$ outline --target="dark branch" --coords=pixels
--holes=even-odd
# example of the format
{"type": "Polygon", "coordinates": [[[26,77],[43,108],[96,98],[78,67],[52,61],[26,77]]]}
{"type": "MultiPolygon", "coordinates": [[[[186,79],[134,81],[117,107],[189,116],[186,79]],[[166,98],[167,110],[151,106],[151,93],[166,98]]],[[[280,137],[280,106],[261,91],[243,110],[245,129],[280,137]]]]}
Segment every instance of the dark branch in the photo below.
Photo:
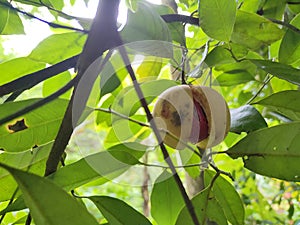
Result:
{"type": "MultiPolygon", "coordinates": [[[[79,80],[86,77],[84,77],[85,72],[94,61],[104,54],[104,52],[117,46],[118,44],[115,37],[118,33],[117,28],[117,20],[119,0],[103,0],[99,2],[97,12],[92,24],[90,31],[82,52],[78,61],[78,72],[77,76],[79,80]]],[[[55,172],[73,132],[73,124],[76,124],[79,118],[73,118],[73,102],[77,89],[77,85],[76,85],[66,111],[64,117],[53,145],[46,163],[45,176],[47,176],[55,172]]],[[[85,93],[81,93],[81,100],[82,105],[85,105],[89,95],[90,89],[85,93]]],[[[111,52],[110,50],[100,66],[104,66],[105,61],[110,57],[111,52]]],[[[84,107],[80,108],[75,108],[79,116],[84,109],[84,107]]],[[[95,77],[88,82],[94,82],[95,77]]],[[[89,85],[87,88],[91,88],[89,85]]]]}
{"type": "Polygon", "coordinates": [[[292,2],[288,1],[285,3],[292,5],[296,5],[300,4],[300,2],[292,2]]]}
{"type": "Polygon", "coordinates": [[[293,31],[300,34],[300,29],[298,29],[298,28],[294,26],[289,23],[287,23],[283,21],[278,20],[270,18],[266,18],[269,20],[274,23],[284,26],[293,31]]]}
{"type": "Polygon", "coordinates": [[[7,94],[18,91],[23,91],[27,89],[29,89],[41,82],[49,78],[65,71],[69,69],[74,68],[78,59],[79,55],[76,55],[72,57],[67,59],[47,68],[41,70],[24,76],[10,82],[1,86],[0,87],[0,97],[1,97],[7,94]]]}
{"type": "MultiPolygon", "coordinates": [[[[128,56],[124,46],[119,46],[119,51],[124,62],[124,63],[133,83],[135,90],[139,98],[141,104],[146,114],[148,122],[149,122],[152,129],[160,146],[164,159],[168,165],[171,170],[174,177],[174,179],[179,189],[184,200],[186,206],[195,225],[200,225],[193,205],[187,194],[182,182],[171,159],[167,150],[164,144],[161,136],[155,122],[154,123],[153,117],[149,109],[148,105],[141,89],[138,82],[137,81],[134,71],[132,67],[128,56]]],[[[121,41],[121,37],[119,36],[119,37],[121,41]]]]}
{"type": "Polygon", "coordinates": [[[78,78],[76,76],[74,79],[69,82],[63,87],[49,96],[32,104],[4,118],[0,119],[0,126],[7,122],[25,114],[50,102],[57,98],[61,95],[68,91],[70,89],[78,82],[78,78]]]}
{"type": "Polygon", "coordinates": [[[5,100],[5,102],[9,102],[13,101],[23,93],[23,91],[26,91],[24,90],[18,90],[14,92],[5,100]]]}
{"type": "MultiPolygon", "coordinates": [[[[78,59],[79,55],[77,55],[72,57],[58,63],[54,65],[39,71],[28,74],[22,77],[1,86],[0,87],[0,97],[13,92],[17,93],[10,97],[10,100],[12,100],[18,95],[24,91],[24,90],[29,89],[41,82],[49,78],[67,70],[75,67],[78,59]]],[[[198,19],[193,17],[183,15],[173,14],[167,15],[162,15],[162,17],[167,23],[176,22],[189,23],[194,25],[198,25],[198,19]]],[[[3,3],[0,2],[0,4],[5,4],[3,3]]]]}
{"type": "Polygon", "coordinates": [[[165,15],[161,15],[161,17],[165,22],[169,23],[176,22],[180,22],[193,25],[199,26],[199,19],[195,17],[183,15],[177,14],[167,14],[165,15]]]}

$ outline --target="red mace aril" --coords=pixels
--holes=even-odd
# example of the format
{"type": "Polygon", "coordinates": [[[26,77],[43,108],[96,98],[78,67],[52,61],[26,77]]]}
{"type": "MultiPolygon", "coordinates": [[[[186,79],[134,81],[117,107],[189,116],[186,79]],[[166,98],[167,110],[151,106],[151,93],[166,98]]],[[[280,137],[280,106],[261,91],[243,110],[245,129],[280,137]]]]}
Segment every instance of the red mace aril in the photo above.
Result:
{"type": "Polygon", "coordinates": [[[186,146],[185,144],[189,142],[195,144],[204,149],[217,145],[225,138],[229,130],[230,122],[230,114],[227,104],[221,95],[211,88],[203,86],[179,85],[165,90],[158,98],[153,110],[153,114],[155,122],[158,127],[162,132],[164,143],[173,148],[182,149],[186,146]]]}

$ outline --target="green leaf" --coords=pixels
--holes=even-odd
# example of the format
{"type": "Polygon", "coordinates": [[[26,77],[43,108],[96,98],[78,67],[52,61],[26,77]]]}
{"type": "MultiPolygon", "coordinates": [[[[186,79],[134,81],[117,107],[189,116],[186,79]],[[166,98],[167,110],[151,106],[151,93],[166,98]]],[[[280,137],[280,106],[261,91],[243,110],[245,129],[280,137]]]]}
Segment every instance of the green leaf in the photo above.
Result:
{"type": "Polygon", "coordinates": [[[81,53],[83,45],[86,38],[83,34],[76,32],[70,32],[67,33],[54,34],[48,37],[39,43],[37,47],[32,51],[28,57],[33,60],[44,62],[51,64],[54,64],[75,55],[81,53]],[[48,50],[51,49],[51,51],[48,50]]]}
{"type": "Polygon", "coordinates": [[[244,61],[232,63],[220,65],[216,66],[215,69],[217,71],[222,71],[226,73],[230,73],[235,72],[239,73],[240,72],[245,71],[252,75],[253,78],[255,73],[256,75],[257,68],[254,64],[249,61],[245,60],[244,61]]]}
{"type": "Polygon", "coordinates": [[[290,4],[288,4],[288,9],[292,11],[294,14],[298,14],[300,11],[300,5],[299,5],[297,0],[290,0],[289,3],[292,3],[290,4]],[[292,4],[293,3],[297,3],[296,4],[292,4]]]}
{"type": "MultiPolygon", "coordinates": [[[[285,34],[280,45],[280,47],[278,57],[279,61],[282,63],[290,64],[298,62],[300,58],[300,34],[297,32],[288,29],[285,34]]],[[[300,28],[300,14],[297,14],[290,23],[292,25],[298,28],[300,28]]]]}
{"type": "MultiPolygon", "coordinates": [[[[183,46],[185,46],[185,33],[184,26],[182,23],[178,22],[173,22],[171,23],[167,23],[169,29],[171,34],[172,40],[177,42],[181,44],[183,46]]],[[[166,5],[159,5],[153,4],[152,6],[155,11],[160,15],[174,14],[175,13],[174,10],[170,7],[166,5]]]]}
{"type": "Polygon", "coordinates": [[[249,60],[253,63],[259,68],[281,79],[287,80],[288,81],[294,84],[299,85],[300,85],[300,70],[295,68],[291,66],[276,62],[274,62],[267,60],[259,60],[251,59],[253,60],[249,60]]]}
{"type": "MultiPolygon", "coordinates": [[[[131,116],[132,115],[141,107],[140,102],[136,93],[135,89],[132,87],[125,89],[119,93],[112,105],[112,109],[118,112],[127,116],[131,116]]],[[[178,84],[174,81],[170,80],[153,80],[155,81],[150,81],[140,84],[140,86],[148,104],[149,104],[161,93],[168,88],[176,85],[178,84]]],[[[114,116],[116,120],[121,118],[114,116]]]]}
{"type": "Polygon", "coordinates": [[[165,41],[155,40],[149,40],[147,39],[143,41],[136,41],[125,44],[125,47],[127,47],[128,51],[131,55],[139,55],[152,56],[170,59],[171,58],[173,57],[173,51],[174,47],[173,43],[165,41]]]}
{"type": "Polygon", "coordinates": [[[278,28],[279,27],[265,18],[254,13],[245,12],[238,9],[237,13],[236,22],[234,26],[234,30],[231,37],[231,41],[235,43],[240,44],[255,50],[264,45],[268,45],[282,38],[284,32],[278,28]]]}
{"type": "Polygon", "coordinates": [[[23,76],[24,75],[37,71],[44,68],[45,67],[45,63],[37,62],[28,58],[29,57],[19,57],[21,58],[17,58],[1,63],[0,66],[1,75],[0,78],[0,85],[4,84],[23,76]]]}
{"type": "Polygon", "coordinates": [[[21,196],[17,198],[13,203],[9,205],[4,209],[0,212],[0,215],[3,215],[9,212],[19,211],[24,209],[25,207],[26,209],[26,205],[22,196],[21,196]]]}
{"type": "Polygon", "coordinates": [[[1,35],[7,23],[9,16],[9,9],[5,7],[2,5],[0,5],[0,33],[1,35]]]}
{"type": "MultiPolygon", "coordinates": [[[[149,128],[143,128],[138,124],[134,122],[132,122],[126,119],[120,119],[119,117],[110,115],[112,120],[113,120],[112,127],[108,132],[104,142],[105,146],[122,142],[130,141],[134,141],[138,142],[140,141],[138,137],[143,131],[148,130],[149,132],[149,128]]],[[[136,115],[135,117],[130,117],[133,119],[138,119],[138,121],[144,122],[139,118],[142,117],[141,119],[144,119],[145,117],[144,115],[140,115],[140,116],[136,115]]]]}
{"type": "Polygon", "coordinates": [[[247,132],[247,133],[263,128],[267,127],[267,124],[262,116],[253,106],[249,105],[245,105],[235,109],[231,109],[230,112],[231,116],[231,120],[230,131],[239,134],[243,132],[247,132]]]}
{"type": "Polygon", "coordinates": [[[101,212],[107,220],[109,224],[118,225],[151,225],[151,224],[147,218],[130,206],[124,202],[119,199],[110,197],[108,196],[90,196],[92,197],[88,197],[97,207],[101,212]]]}
{"type": "MultiPolygon", "coordinates": [[[[185,149],[179,151],[181,161],[183,165],[200,164],[201,162],[201,161],[200,157],[189,149],[185,149]]],[[[201,170],[200,166],[194,166],[190,167],[185,167],[184,169],[189,175],[190,176],[195,179],[198,177],[199,177],[201,170]]]]}
{"type": "Polygon", "coordinates": [[[141,0],[126,0],[126,5],[130,10],[135,11],[136,11],[138,4],[138,2],[141,0]]]}
{"type": "Polygon", "coordinates": [[[0,34],[4,35],[17,34],[24,34],[24,29],[23,24],[17,12],[9,8],[12,5],[6,1],[0,0],[2,1],[2,3],[0,6],[0,34]],[[7,5],[6,6],[2,5],[3,4],[7,5]]]}
{"type": "Polygon", "coordinates": [[[127,22],[125,26],[121,32],[122,37],[125,42],[131,42],[149,40],[171,41],[171,37],[170,32],[167,25],[153,7],[153,5],[149,3],[140,1],[139,0],[137,9],[135,13],[129,11],[128,14],[127,22]],[[147,25],[145,25],[145,21],[147,21],[147,25]]]}
{"type": "Polygon", "coordinates": [[[255,131],[249,134],[235,145],[228,150],[227,153],[230,157],[234,158],[242,157],[244,161],[244,166],[254,172],[262,175],[290,181],[300,182],[300,173],[299,160],[300,154],[299,150],[300,142],[300,122],[293,122],[255,131]]]}
{"type": "MultiPolygon", "coordinates": [[[[25,0],[15,0],[18,2],[34,6],[41,6],[41,1],[39,0],[29,0],[31,1],[25,0]]],[[[51,6],[50,0],[43,0],[43,4],[46,5],[51,6]]]]}
{"type": "MultiPolygon", "coordinates": [[[[225,216],[226,216],[228,221],[233,225],[242,225],[244,224],[245,216],[245,211],[242,200],[241,199],[239,195],[233,186],[233,185],[220,175],[219,175],[215,181],[213,185],[212,191],[220,205],[224,211],[225,216]]],[[[212,180],[216,173],[213,171],[209,170],[205,170],[204,179],[205,177],[205,187],[209,186],[212,180]]]]}
{"type": "Polygon", "coordinates": [[[49,1],[53,7],[54,8],[61,11],[63,9],[64,5],[64,0],[49,0],[49,1]]]}
{"type": "Polygon", "coordinates": [[[104,96],[105,94],[113,92],[115,89],[119,87],[121,83],[113,66],[110,62],[107,62],[104,67],[100,74],[101,79],[100,80],[100,84],[101,96],[104,96]]]}
{"type": "Polygon", "coordinates": [[[200,0],[199,3],[199,18],[200,26],[207,35],[215,39],[223,41],[229,41],[232,34],[236,16],[236,0],[200,0]]]}
{"type": "Polygon", "coordinates": [[[15,222],[10,225],[21,225],[26,224],[27,218],[29,216],[25,215],[23,216],[15,221],[15,222]]]}
{"type": "Polygon", "coordinates": [[[244,11],[256,13],[259,9],[260,5],[260,0],[250,0],[252,1],[248,1],[242,2],[244,3],[240,5],[240,9],[244,11]]]}
{"type": "MultiPolygon", "coordinates": [[[[65,112],[68,102],[67,100],[57,99],[18,118],[0,127],[0,147],[6,151],[10,151],[17,152],[26,150],[34,147],[35,146],[39,146],[54,140],[65,112]],[[17,125],[17,121],[22,121],[23,119],[25,125],[24,129],[15,130],[11,128],[17,125]]],[[[0,105],[1,117],[3,118],[21,109],[34,103],[40,99],[31,99],[22,101],[14,102],[8,102],[0,105]]]]}
{"type": "Polygon", "coordinates": [[[284,15],[286,8],[287,5],[285,4],[288,2],[284,1],[268,1],[263,5],[263,9],[262,7],[264,17],[269,18],[273,18],[279,20],[281,20],[284,15]]]}
{"type": "MultiPolygon", "coordinates": [[[[208,224],[205,222],[208,218],[211,222],[214,222],[219,225],[228,225],[227,220],[224,214],[223,210],[217,200],[212,194],[210,188],[206,188],[201,192],[194,197],[193,197],[191,201],[192,201],[198,219],[201,225],[202,224],[208,224]]],[[[181,210],[181,211],[176,222],[176,225],[194,225],[194,222],[193,222],[186,206],[181,210]]]]}
{"type": "Polygon", "coordinates": [[[137,164],[137,159],[143,156],[148,146],[143,145],[134,142],[130,143],[125,143],[113,146],[106,151],[101,152],[87,156],[84,158],[78,161],[61,168],[56,172],[48,177],[63,188],[68,191],[94,180],[98,179],[100,183],[104,183],[122,174],[136,162],[137,164]],[[131,161],[126,163],[122,162],[128,157],[131,161]],[[121,152],[126,152],[125,154],[121,152]]]}
{"type": "Polygon", "coordinates": [[[134,13],[130,11],[128,13],[127,23],[120,33],[125,43],[127,43],[125,46],[132,50],[136,54],[143,54],[162,57],[167,58],[171,58],[173,55],[173,46],[171,42],[171,35],[168,26],[165,22],[156,11],[155,7],[151,4],[143,1],[138,1],[138,10],[134,13]],[[145,21],[148,23],[145,26],[145,21]]]}
{"type": "Polygon", "coordinates": [[[254,80],[254,78],[248,71],[242,70],[231,70],[233,71],[228,71],[219,75],[213,82],[213,85],[226,86],[231,86],[249,82],[254,80]]]}
{"type": "Polygon", "coordinates": [[[15,11],[11,10],[10,9],[8,20],[4,29],[2,32],[2,34],[6,35],[17,34],[25,34],[24,27],[22,21],[19,16],[15,11]]]}
{"type": "Polygon", "coordinates": [[[254,103],[255,104],[259,104],[267,107],[271,110],[284,115],[293,120],[300,120],[300,100],[299,102],[300,96],[300,92],[295,90],[287,90],[289,91],[284,91],[273,94],[259,101],[254,103]]]}
{"type": "MultiPolygon", "coordinates": [[[[96,121],[97,125],[101,124],[102,127],[109,127],[111,126],[112,118],[111,114],[100,110],[97,112],[97,116],[96,121]]],[[[114,99],[115,99],[113,95],[111,95],[99,106],[100,108],[109,109],[114,101],[114,99]]]]}
{"type": "Polygon", "coordinates": [[[153,76],[157,77],[159,74],[161,70],[162,66],[162,62],[161,58],[156,57],[151,60],[147,59],[142,62],[137,69],[136,73],[138,74],[140,78],[155,77],[153,76]]]}
{"type": "Polygon", "coordinates": [[[154,218],[158,225],[163,225],[167,224],[170,225],[174,225],[179,214],[184,205],[184,201],[179,190],[177,185],[172,175],[165,170],[156,180],[151,194],[151,214],[153,218],[154,218]]]}
{"type": "Polygon", "coordinates": [[[205,63],[210,67],[212,67],[224,64],[235,63],[235,61],[230,53],[228,49],[227,49],[223,46],[218,46],[214,48],[213,49],[213,50],[209,52],[206,58],[205,59],[205,63]]]}
{"type": "MultiPolygon", "coordinates": [[[[18,153],[4,152],[0,154],[0,163],[2,163],[15,168],[24,170],[28,170],[31,172],[41,175],[45,172],[45,164],[50,151],[52,146],[52,142],[47,144],[33,149],[18,153]]],[[[16,183],[10,174],[4,169],[0,169],[0,201],[6,200],[10,199],[17,187],[16,183]]]]}
{"type": "MultiPolygon", "coordinates": [[[[43,84],[43,95],[44,97],[54,93],[54,92],[58,90],[68,83],[71,79],[71,75],[69,71],[65,71],[65,72],[59,74],[44,81],[43,84]]],[[[69,91],[60,96],[60,98],[66,98],[68,99],[70,97],[71,91],[69,91]]]]}
{"type": "Polygon", "coordinates": [[[0,165],[10,172],[17,182],[23,194],[26,205],[29,207],[31,214],[34,220],[37,225],[42,225],[47,224],[52,225],[63,224],[82,225],[82,224],[99,225],[93,216],[87,211],[85,207],[63,190],[55,184],[44,177],[40,177],[36,175],[18,170],[3,164],[0,165]]]}
{"type": "MultiPolygon", "coordinates": [[[[129,169],[133,165],[139,163],[138,159],[142,157],[148,147],[134,142],[130,143],[125,143],[114,146],[105,151],[90,155],[78,161],[60,168],[54,173],[47,177],[49,179],[65,190],[70,191],[82,185],[97,179],[97,185],[102,184],[112,179],[117,177],[129,169]]],[[[45,162],[50,151],[51,145],[46,148],[36,148],[40,150],[34,152],[34,154],[30,153],[31,152],[13,154],[11,153],[4,153],[0,155],[0,163],[4,163],[13,166],[20,164],[20,168],[25,169],[31,164],[28,163],[35,163],[30,167],[31,171],[37,171],[41,176],[44,172],[45,162]],[[5,159],[2,159],[1,156],[5,156],[5,159]],[[38,154],[39,157],[33,157],[38,154]],[[10,158],[6,158],[8,154],[10,158]]],[[[11,197],[16,187],[15,183],[11,176],[4,170],[0,170],[0,200],[7,200],[11,197]]],[[[22,196],[17,200],[16,204],[12,204],[8,209],[3,211],[13,211],[17,209],[20,210],[26,208],[22,196]]]]}

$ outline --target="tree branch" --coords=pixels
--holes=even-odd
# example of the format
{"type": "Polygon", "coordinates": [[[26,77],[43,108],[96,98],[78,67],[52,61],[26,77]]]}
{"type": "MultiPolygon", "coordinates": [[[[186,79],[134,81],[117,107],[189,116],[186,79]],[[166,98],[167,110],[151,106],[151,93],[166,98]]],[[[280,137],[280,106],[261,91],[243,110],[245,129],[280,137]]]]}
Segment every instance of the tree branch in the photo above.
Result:
{"type": "MultiPolygon", "coordinates": [[[[126,68],[130,76],[134,86],[136,92],[139,98],[141,104],[146,114],[147,118],[159,144],[165,160],[171,170],[174,177],[174,179],[179,189],[184,200],[185,204],[188,209],[188,211],[195,225],[200,225],[193,205],[187,194],[182,182],[171,159],[167,150],[163,142],[162,138],[156,125],[153,119],[153,117],[149,109],[145,98],[137,80],[129,59],[129,58],[125,49],[124,46],[119,46],[119,51],[124,62],[126,66],[126,68]]],[[[121,41],[121,37],[119,36],[119,37],[121,41]]]]}
{"type": "MultiPolygon", "coordinates": [[[[75,67],[78,59],[80,55],[76,55],[56,64],[44,69],[31,73],[12,81],[1,86],[0,87],[0,97],[10,93],[19,91],[18,95],[24,91],[33,87],[39,83],[49,78],[67,70],[75,67]]],[[[168,23],[175,22],[189,23],[194,25],[198,25],[198,19],[193,17],[183,15],[173,14],[169,14],[165,15],[160,16],[168,23]]],[[[14,96],[10,97],[13,101],[14,96]]],[[[0,4],[5,4],[3,3],[0,2],[0,4]]]]}
{"type": "Polygon", "coordinates": [[[293,31],[300,34],[300,29],[299,29],[291,24],[289,23],[283,22],[285,21],[278,20],[271,18],[266,18],[269,20],[274,23],[284,26],[293,31]]]}
{"type": "Polygon", "coordinates": [[[183,15],[177,14],[167,14],[165,15],[161,15],[161,17],[165,22],[169,23],[176,22],[180,22],[193,25],[199,26],[199,19],[195,17],[183,15]]]}
{"type": "MultiPolygon", "coordinates": [[[[117,28],[117,20],[119,0],[100,0],[98,6],[96,15],[94,19],[86,42],[77,63],[78,71],[77,77],[79,77],[79,82],[82,78],[87,79],[83,76],[91,64],[101,56],[102,56],[105,51],[117,46],[119,44],[116,39],[118,33],[117,28]]],[[[73,115],[74,100],[78,85],[75,85],[72,96],[66,111],[58,133],[46,163],[45,177],[54,172],[55,172],[68,143],[73,131],[73,124],[76,124],[79,118],[74,118],[73,115]]],[[[85,106],[87,100],[92,86],[93,80],[91,79],[96,79],[96,76],[89,80],[91,86],[85,87],[90,89],[83,93],[82,92],[81,101],[82,106],[85,106]]],[[[84,109],[83,107],[76,110],[79,117],[84,109]]],[[[109,52],[106,57],[107,61],[111,52],[109,52]]],[[[104,59],[102,66],[105,64],[104,59]]],[[[94,74],[86,74],[89,75],[96,75],[94,74]]]]}
{"type": "Polygon", "coordinates": [[[0,126],[12,120],[29,112],[30,112],[35,109],[41,107],[46,104],[52,101],[57,98],[61,95],[68,91],[70,89],[78,82],[78,78],[76,77],[70,81],[63,87],[57,91],[43,99],[36,102],[4,118],[0,119],[0,126]]]}
{"type": "Polygon", "coordinates": [[[7,94],[18,91],[22,91],[22,92],[33,87],[39,83],[47,79],[65,71],[69,69],[74,68],[79,57],[79,55],[76,55],[72,57],[58,63],[54,65],[38,71],[31,73],[0,86],[0,97],[1,97],[7,94]]]}
{"type": "Polygon", "coordinates": [[[35,19],[41,22],[45,23],[51,27],[56,28],[68,29],[69,30],[78,31],[84,33],[88,33],[88,31],[81,29],[69,26],[59,24],[51,22],[49,22],[45,20],[35,16],[32,14],[19,9],[6,2],[4,2],[0,1],[0,5],[4,5],[3,6],[16,11],[31,18],[35,19]]]}
{"type": "Polygon", "coordinates": [[[300,4],[300,2],[287,1],[286,3],[292,5],[296,5],[300,4]]]}

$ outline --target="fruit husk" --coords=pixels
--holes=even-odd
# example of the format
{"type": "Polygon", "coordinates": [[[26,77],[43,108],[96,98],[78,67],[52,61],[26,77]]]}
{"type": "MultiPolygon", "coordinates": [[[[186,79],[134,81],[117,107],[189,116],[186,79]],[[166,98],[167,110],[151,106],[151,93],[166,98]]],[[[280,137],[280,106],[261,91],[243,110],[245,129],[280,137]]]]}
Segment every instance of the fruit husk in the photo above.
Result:
{"type": "Polygon", "coordinates": [[[195,98],[199,101],[203,108],[207,117],[208,125],[209,123],[208,130],[209,134],[207,138],[198,142],[197,144],[200,148],[205,149],[212,147],[222,142],[228,133],[230,128],[230,113],[226,102],[220,94],[214,90],[208,87],[204,86],[191,86],[192,91],[195,98]]]}
{"type": "Polygon", "coordinates": [[[191,129],[193,121],[193,108],[194,106],[192,94],[188,85],[181,85],[174,87],[170,88],[165,91],[159,96],[157,101],[154,106],[153,113],[154,118],[157,125],[162,130],[167,130],[168,133],[162,131],[161,133],[164,143],[173,148],[178,149],[182,149],[186,147],[186,143],[189,141],[191,129]]]}
{"type": "Polygon", "coordinates": [[[163,92],[158,98],[153,110],[153,115],[156,123],[161,132],[164,143],[171,147],[179,150],[185,148],[187,143],[190,142],[197,145],[203,149],[209,148],[218,144],[223,140],[229,131],[230,123],[230,114],[227,104],[221,95],[211,88],[203,86],[182,85],[170,88],[163,92]],[[203,122],[208,123],[199,126],[195,123],[195,116],[203,122]],[[207,120],[203,120],[202,110],[207,120]],[[168,131],[167,133],[161,130],[168,131]]]}

